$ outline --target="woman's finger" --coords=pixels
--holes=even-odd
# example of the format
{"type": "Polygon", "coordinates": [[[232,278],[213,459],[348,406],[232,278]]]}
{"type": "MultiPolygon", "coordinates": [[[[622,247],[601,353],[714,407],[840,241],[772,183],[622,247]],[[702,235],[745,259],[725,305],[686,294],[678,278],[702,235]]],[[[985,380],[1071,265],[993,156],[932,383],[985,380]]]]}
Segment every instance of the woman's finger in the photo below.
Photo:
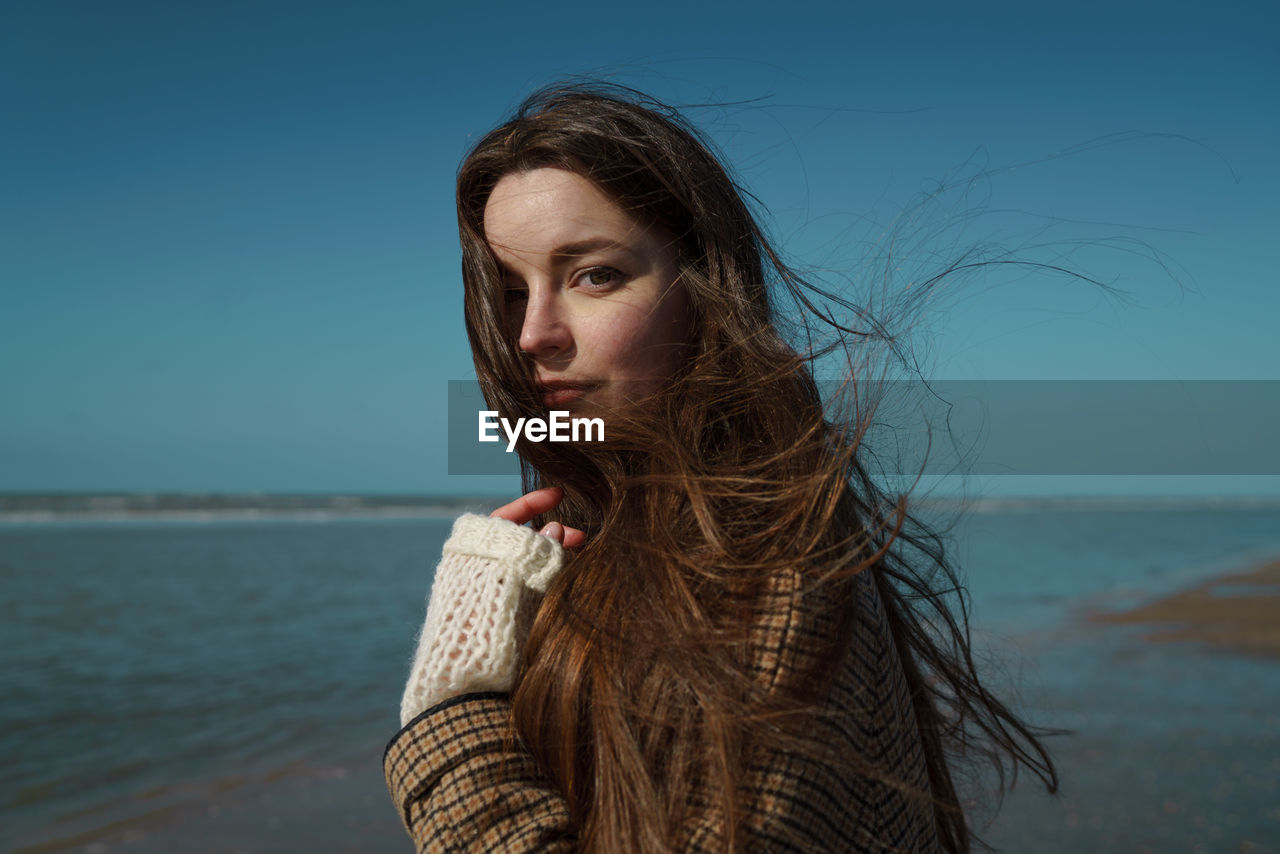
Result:
{"type": "Polygon", "coordinates": [[[563,491],[558,487],[548,487],[533,491],[493,511],[489,516],[503,519],[524,525],[538,515],[554,509],[563,498],[563,491]]]}
{"type": "Polygon", "coordinates": [[[552,521],[538,532],[542,535],[551,538],[566,548],[573,548],[582,544],[586,538],[585,533],[577,529],[567,527],[558,522],[552,521]]]}
{"type": "MultiPolygon", "coordinates": [[[[558,487],[547,487],[529,493],[493,511],[489,516],[523,524],[529,522],[536,516],[554,509],[563,498],[563,490],[558,487]]],[[[547,525],[540,533],[554,539],[566,548],[576,548],[585,542],[586,536],[583,531],[554,522],[547,525]]]]}

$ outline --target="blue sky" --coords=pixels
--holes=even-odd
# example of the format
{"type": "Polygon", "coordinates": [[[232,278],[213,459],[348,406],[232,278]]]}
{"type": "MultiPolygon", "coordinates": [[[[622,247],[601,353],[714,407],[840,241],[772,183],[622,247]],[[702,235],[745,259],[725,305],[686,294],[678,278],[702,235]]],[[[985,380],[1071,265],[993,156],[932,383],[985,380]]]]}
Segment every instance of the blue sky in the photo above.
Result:
{"type": "MultiPolygon", "coordinates": [[[[872,278],[866,266],[890,233],[903,239],[906,280],[956,248],[989,243],[1046,261],[1070,251],[1072,263],[1123,291],[1123,297],[1050,275],[968,281],[943,295],[919,328],[932,375],[966,379],[1280,379],[1280,300],[1269,250],[1280,230],[1280,113],[1275,109],[1280,15],[1272,4],[978,4],[575,4],[255,3],[180,4],[124,1],[9,4],[0,15],[0,104],[0,490],[121,490],[495,493],[511,483],[445,474],[445,381],[472,376],[463,327],[451,182],[466,145],[498,121],[534,86],[582,74],[637,86],[680,106],[711,135],[770,213],[768,226],[793,262],[838,271],[860,287],[872,278]],[[922,207],[917,204],[940,180],[952,187],[922,207]]],[[[1280,491],[1280,478],[1013,481],[1011,491],[1280,491]]]]}

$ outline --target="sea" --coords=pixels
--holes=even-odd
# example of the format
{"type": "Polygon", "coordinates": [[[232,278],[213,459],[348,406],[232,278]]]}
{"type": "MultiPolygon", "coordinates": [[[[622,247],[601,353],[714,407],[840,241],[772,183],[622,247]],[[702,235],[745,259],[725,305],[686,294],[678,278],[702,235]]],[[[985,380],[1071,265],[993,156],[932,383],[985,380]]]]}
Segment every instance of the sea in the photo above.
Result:
{"type": "MultiPolygon", "coordinates": [[[[408,852],[412,848],[386,793],[380,763],[385,742],[397,731],[400,695],[440,549],[456,514],[488,504],[473,500],[231,497],[213,499],[113,496],[64,498],[7,496],[0,509],[0,852],[44,852],[408,852]]],[[[1060,775],[1057,795],[1025,772],[995,810],[992,774],[977,769],[962,783],[981,837],[1000,850],[1022,852],[1280,852],[1280,661],[1183,643],[1152,643],[1146,627],[1099,624],[1089,619],[1280,558],[1280,501],[1264,499],[1068,499],[992,499],[937,509],[965,578],[975,647],[988,684],[1035,723],[1067,732],[1048,738],[1060,775]]]]}

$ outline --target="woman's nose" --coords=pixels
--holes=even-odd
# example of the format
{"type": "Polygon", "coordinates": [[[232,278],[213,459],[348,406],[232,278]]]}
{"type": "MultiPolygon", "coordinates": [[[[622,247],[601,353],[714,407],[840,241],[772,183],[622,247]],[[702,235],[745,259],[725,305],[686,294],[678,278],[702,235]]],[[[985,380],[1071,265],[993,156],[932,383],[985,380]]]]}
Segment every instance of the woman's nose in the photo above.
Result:
{"type": "Polygon", "coordinates": [[[567,350],[573,343],[566,317],[559,302],[559,293],[531,293],[526,305],[519,338],[519,349],[536,357],[548,357],[567,350]]]}

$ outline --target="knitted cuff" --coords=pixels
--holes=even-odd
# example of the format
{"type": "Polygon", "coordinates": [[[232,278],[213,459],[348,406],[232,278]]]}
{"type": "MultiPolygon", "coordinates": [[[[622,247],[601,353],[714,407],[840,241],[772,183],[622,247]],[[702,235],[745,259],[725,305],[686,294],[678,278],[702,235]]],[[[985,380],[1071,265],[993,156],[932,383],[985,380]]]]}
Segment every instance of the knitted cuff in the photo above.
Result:
{"type": "Polygon", "coordinates": [[[521,598],[526,589],[542,593],[562,565],[564,552],[558,543],[527,528],[502,519],[468,515],[457,519],[436,572],[427,612],[401,706],[401,725],[442,700],[458,694],[479,691],[509,691],[513,686],[520,650],[520,616],[521,598]]]}
{"type": "Polygon", "coordinates": [[[530,589],[544,593],[548,584],[562,565],[563,551],[559,543],[546,536],[539,535],[530,528],[501,519],[468,514],[456,520],[450,537],[444,547],[444,555],[467,556],[493,560],[502,564],[530,589]]]}

